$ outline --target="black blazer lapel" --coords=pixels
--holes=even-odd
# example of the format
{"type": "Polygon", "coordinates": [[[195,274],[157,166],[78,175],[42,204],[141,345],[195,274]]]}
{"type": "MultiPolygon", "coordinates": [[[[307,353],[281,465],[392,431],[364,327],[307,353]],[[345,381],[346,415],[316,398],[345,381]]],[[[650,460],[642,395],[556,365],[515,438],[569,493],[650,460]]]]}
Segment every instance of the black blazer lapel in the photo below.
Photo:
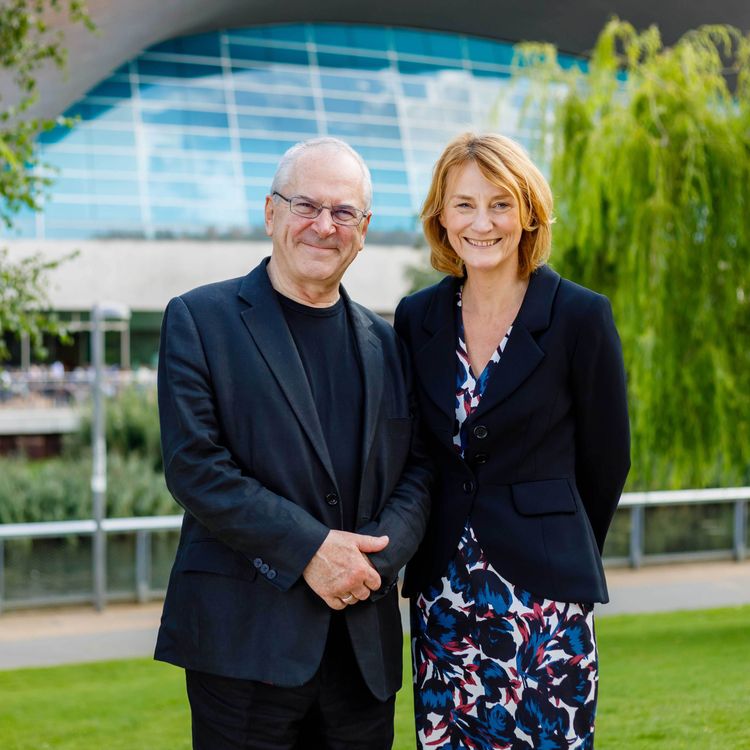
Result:
{"type": "Polygon", "coordinates": [[[331,460],[306,374],[277,298],[267,274],[265,260],[246,276],[241,285],[239,296],[251,306],[241,312],[242,319],[255,343],[308,436],[312,445],[335,486],[336,482],[331,460]]]}
{"type": "Polygon", "coordinates": [[[553,301],[560,281],[560,275],[545,265],[532,274],[523,302],[515,321],[507,344],[499,362],[492,372],[481,400],[471,419],[478,419],[490,409],[503,401],[525,381],[544,359],[545,354],[536,341],[534,334],[547,328],[550,322],[553,301]]]}
{"type": "Polygon", "coordinates": [[[342,286],[341,293],[346,302],[359,353],[361,363],[364,400],[361,454],[361,481],[359,491],[359,501],[358,516],[369,516],[372,510],[370,506],[372,502],[371,493],[366,493],[364,485],[367,466],[377,427],[381,419],[381,411],[384,386],[384,361],[381,341],[371,330],[371,321],[350,299],[342,286]]]}
{"type": "Polygon", "coordinates": [[[425,391],[448,421],[446,427],[451,433],[455,416],[456,344],[455,305],[455,297],[460,279],[453,277],[446,277],[437,286],[425,314],[423,328],[430,337],[414,354],[416,375],[420,380],[425,391]]]}

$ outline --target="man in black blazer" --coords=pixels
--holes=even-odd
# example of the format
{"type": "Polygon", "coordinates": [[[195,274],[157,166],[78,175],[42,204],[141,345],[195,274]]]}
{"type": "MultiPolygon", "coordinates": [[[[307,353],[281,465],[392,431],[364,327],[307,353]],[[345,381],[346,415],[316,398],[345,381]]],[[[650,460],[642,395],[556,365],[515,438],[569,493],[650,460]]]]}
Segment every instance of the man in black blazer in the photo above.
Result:
{"type": "Polygon", "coordinates": [[[339,281],[363,246],[370,218],[371,182],[362,158],[340,140],[318,139],[295,146],[282,158],[265,205],[265,224],[273,255],[244,277],[201,287],[170,301],[164,317],[159,364],[159,404],[166,483],[186,512],[170,579],[155,658],[185,667],[193,722],[193,746],[202,750],[266,748],[291,750],[391,748],[394,696],[401,683],[402,634],[395,584],[398,572],[418,546],[427,520],[429,472],[416,440],[407,358],[390,325],[349,299],[339,281]]]}

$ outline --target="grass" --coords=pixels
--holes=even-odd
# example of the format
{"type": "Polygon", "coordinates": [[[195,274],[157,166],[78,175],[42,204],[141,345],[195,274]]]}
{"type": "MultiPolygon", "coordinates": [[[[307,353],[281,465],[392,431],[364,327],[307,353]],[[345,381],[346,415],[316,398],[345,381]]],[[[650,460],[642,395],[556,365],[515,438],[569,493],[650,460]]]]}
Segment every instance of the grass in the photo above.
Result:
{"type": "MultiPolygon", "coordinates": [[[[600,698],[597,725],[597,750],[735,750],[750,747],[750,606],[698,612],[608,617],[596,622],[600,656],[600,698]]],[[[0,747],[5,750],[189,750],[189,719],[181,670],[145,659],[70,666],[0,672],[0,747]]],[[[410,689],[408,680],[398,697],[395,750],[410,750],[414,747],[410,689]]]]}

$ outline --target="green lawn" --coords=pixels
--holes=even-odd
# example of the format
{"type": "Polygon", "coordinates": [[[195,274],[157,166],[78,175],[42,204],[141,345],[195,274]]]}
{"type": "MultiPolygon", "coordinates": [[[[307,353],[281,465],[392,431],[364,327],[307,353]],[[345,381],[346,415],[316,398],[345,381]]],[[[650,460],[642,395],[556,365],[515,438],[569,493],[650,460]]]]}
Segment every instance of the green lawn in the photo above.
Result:
{"type": "MultiPolygon", "coordinates": [[[[700,612],[601,618],[597,623],[600,658],[600,699],[597,726],[597,750],[739,750],[750,746],[750,606],[700,612]]],[[[5,750],[103,750],[189,750],[189,717],[184,696],[182,670],[144,659],[65,667],[0,672],[0,749],[5,750]]],[[[410,750],[414,746],[409,687],[399,693],[395,750],[410,750]]]]}

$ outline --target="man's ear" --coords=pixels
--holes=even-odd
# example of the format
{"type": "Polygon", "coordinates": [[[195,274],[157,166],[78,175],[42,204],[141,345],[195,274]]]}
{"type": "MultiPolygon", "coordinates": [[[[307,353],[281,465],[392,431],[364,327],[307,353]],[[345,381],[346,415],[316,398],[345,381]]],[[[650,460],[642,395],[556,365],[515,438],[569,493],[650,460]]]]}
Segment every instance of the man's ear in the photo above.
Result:
{"type": "Polygon", "coordinates": [[[372,212],[368,212],[368,214],[364,217],[361,225],[360,226],[361,237],[361,241],[359,250],[361,251],[364,247],[366,235],[368,230],[370,221],[372,216],[372,212]]]}
{"type": "Polygon", "coordinates": [[[272,195],[267,195],[265,200],[264,213],[264,223],[267,236],[272,236],[273,232],[273,224],[275,204],[272,195]]]}

